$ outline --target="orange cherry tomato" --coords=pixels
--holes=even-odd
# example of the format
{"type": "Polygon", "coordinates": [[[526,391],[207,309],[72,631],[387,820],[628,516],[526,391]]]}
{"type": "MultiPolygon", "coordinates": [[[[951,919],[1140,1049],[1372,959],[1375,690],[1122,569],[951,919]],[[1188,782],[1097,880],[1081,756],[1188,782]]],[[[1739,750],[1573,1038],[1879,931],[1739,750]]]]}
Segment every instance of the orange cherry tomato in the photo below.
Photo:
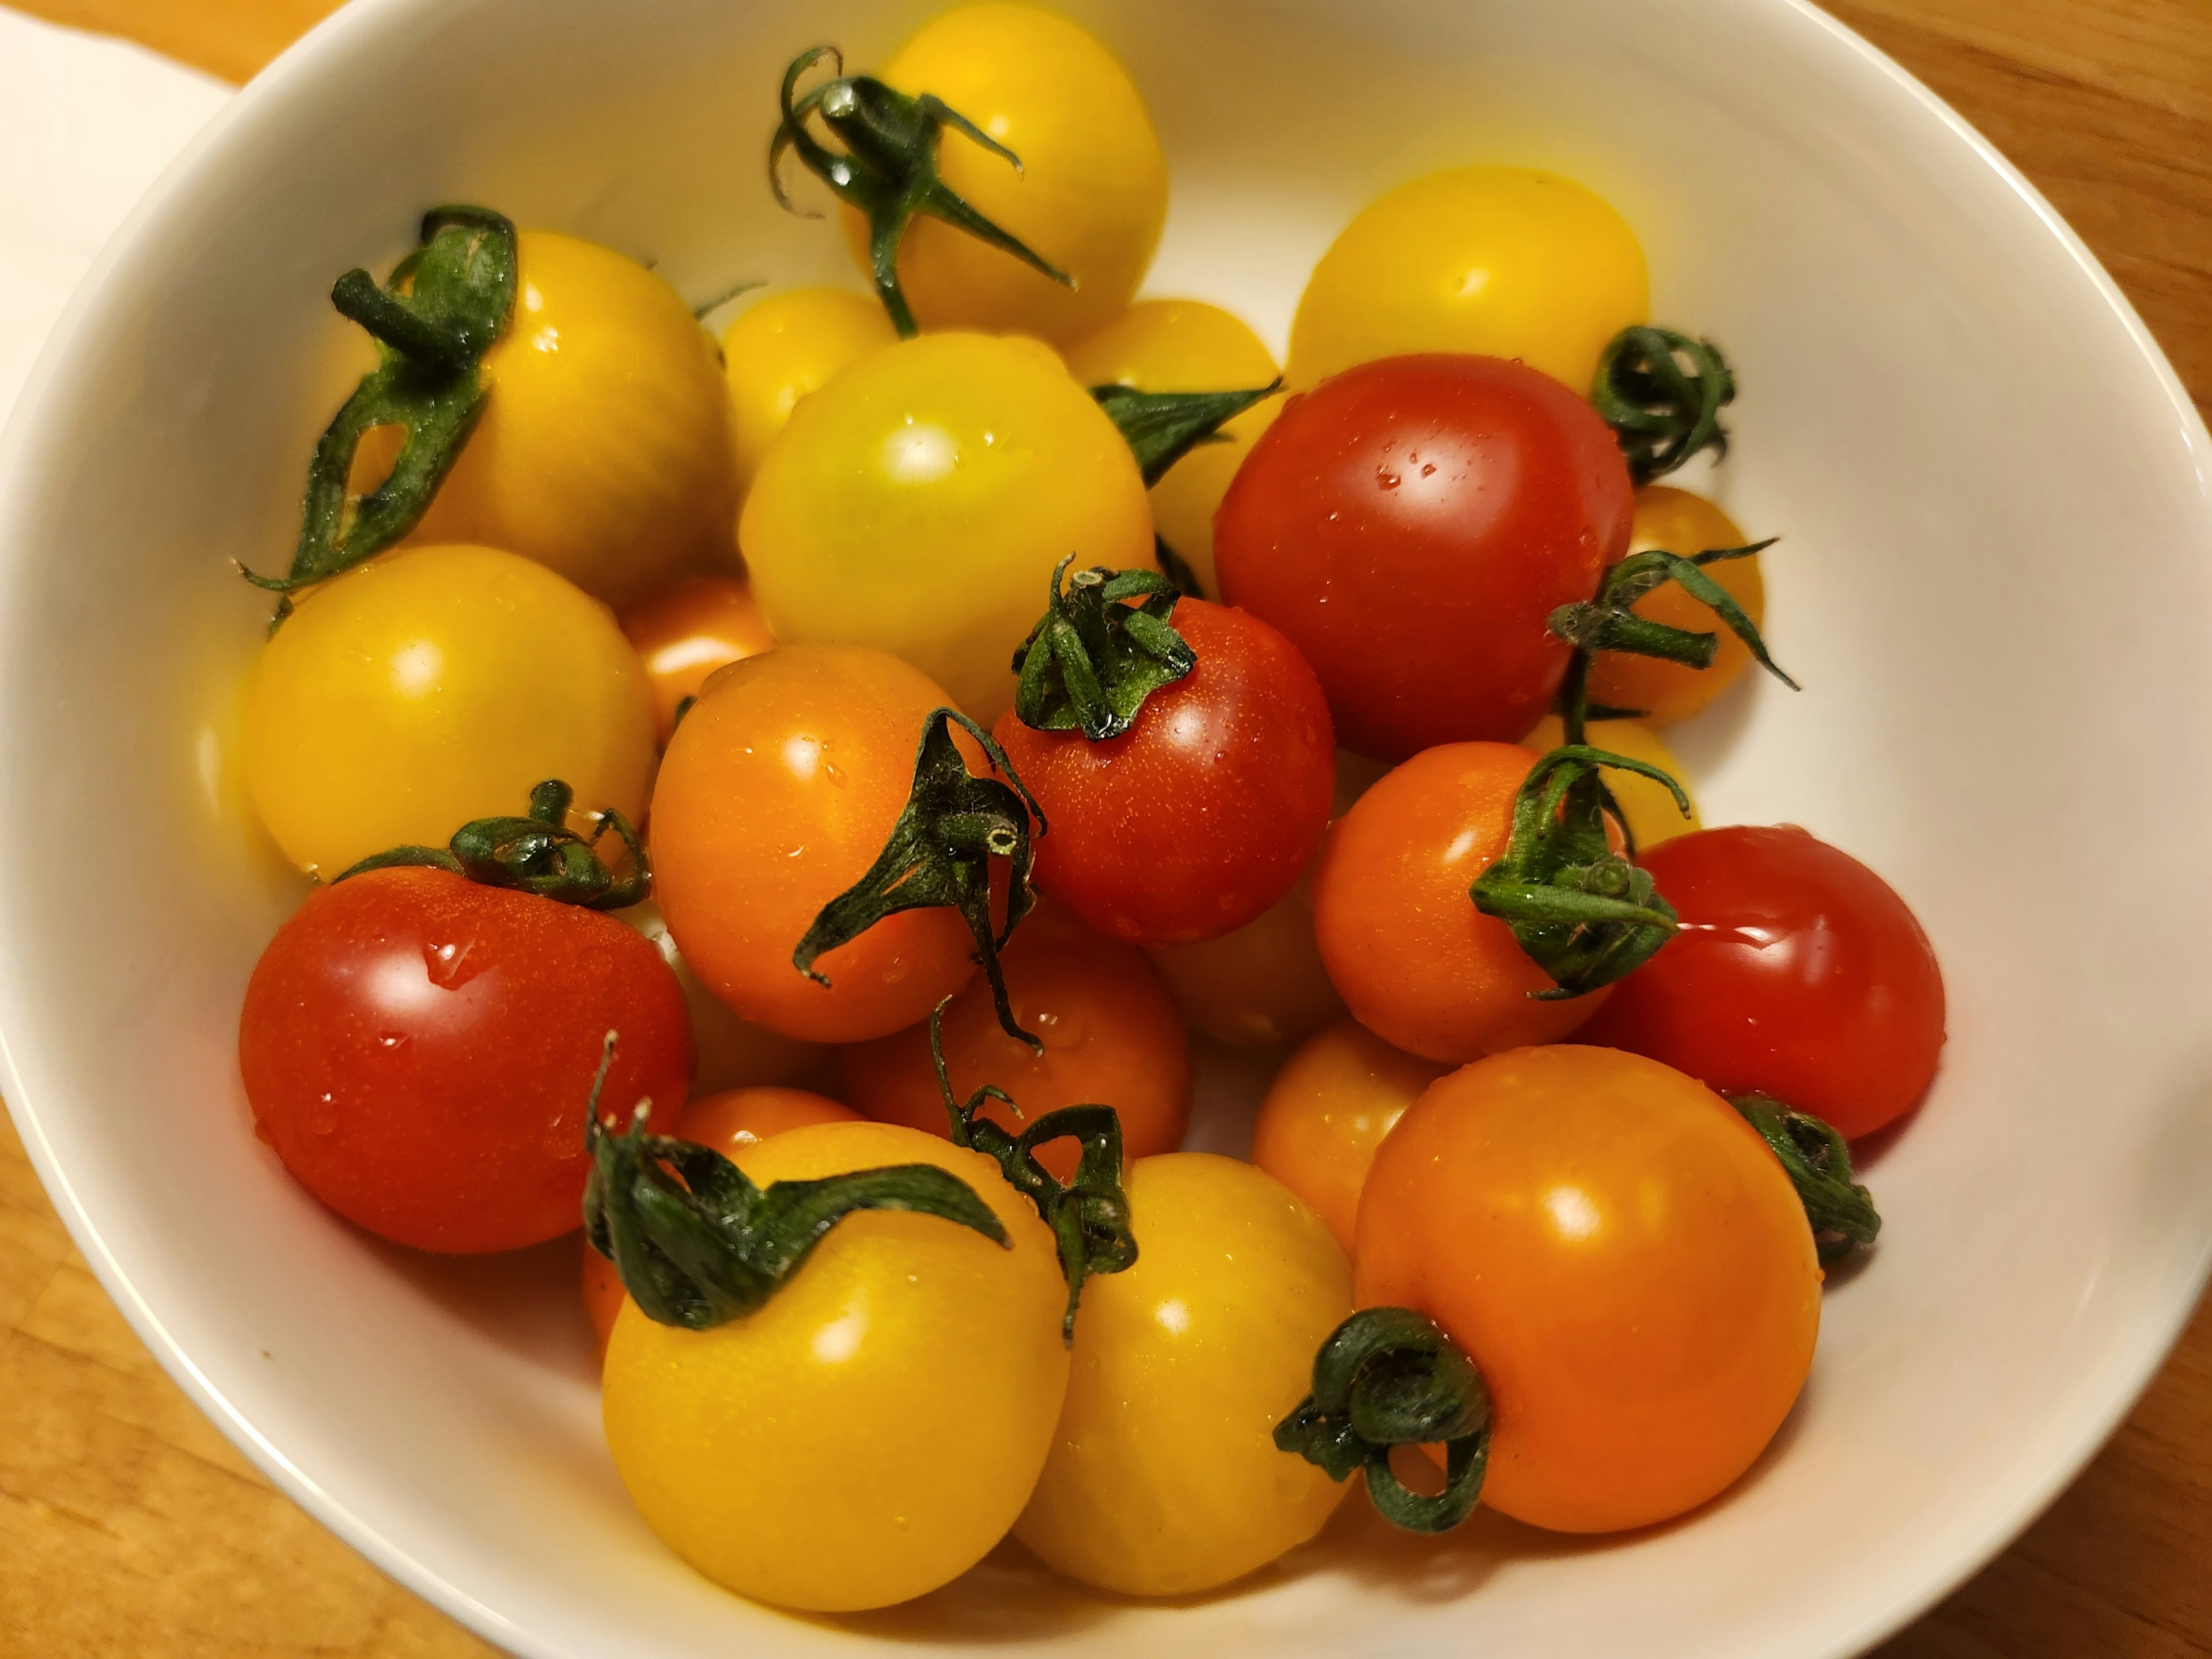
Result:
{"type": "Polygon", "coordinates": [[[1226,934],[1195,944],[1148,947],[1146,952],[1190,1026],[1217,1041],[1241,1048],[1280,1048],[1297,1042],[1344,1012],[1345,1004],[1330,981],[1316,945],[1310,878],[1306,878],[1257,919],[1226,934]]]}
{"type": "MultiPolygon", "coordinates": [[[[1746,671],[1752,660],[1749,649],[1702,604],[1670,581],[1656,589],[1632,607],[1638,616],[1688,630],[1718,634],[1718,647],[1713,662],[1703,671],[1656,659],[1617,653],[1600,653],[1593,665],[1588,693],[1593,703],[1642,710],[1652,724],[1685,720],[1708,704],[1746,671]]],[[[1705,550],[1743,546],[1748,538],[1716,503],[1691,491],[1655,483],[1637,491],[1628,553],[1662,549],[1686,556],[1705,550]]],[[[1738,603],[1755,626],[1763,624],[1765,594],[1759,554],[1707,566],[1707,573],[1738,603]]]]}
{"type": "Polygon", "coordinates": [[[1463,1061],[1516,1046],[1559,1041],[1594,1013],[1611,988],[1569,1000],[1536,1000],[1530,994],[1552,988],[1553,981],[1524,954],[1505,923],[1478,912],[1468,890],[1476,878],[1506,850],[1513,797],[1538,757],[1516,744],[1476,742],[1443,745],[1423,751],[1392,770],[1364,793],[1331,832],[1315,878],[1316,933],[1328,974],[1357,1019],[1393,1045],[1434,1060],[1463,1061]]]}
{"type": "Polygon", "coordinates": [[[1821,1275],[1802,1206],[1772,1152],[1720,1097],[1668,1066],[1608,1049],[1562,1046],[1516,1050],[1471,1064],[1432,1085],[1411,1106],[1377,1152],[1361,1202],[1354,1251],[1358,1304],[1407,1306],[1432,1317],[1482,1370],[1492,1400],[1492,1440],[1482,1502],[1518,1520],[1557,1530],[1597,1533],[1649,1525],[1686,1512],[1724,1491],[1755,1461],[1788,1413],[1808,1372],[1819,1325],[1821,1275]]]}
{"type": "Polygon", "coordinates": [[[673,732],[681,704],[696,696],[716,669],[771,649],[775,642],[744,577],[704,576],[687,579],[622,615],[621,628],[642,659],[653,699],[659,742],[665,747],[673,732]]]}
{"type": "MultiPolygon", "coordinates": [[[[1095,935],[1048,909],[1025,919],[1001,959],[1017,1023],[1045,1044],[1041,1054],[1008,1036],[999,1025],[988,982],[979,975],[946,1010],[941,1030],[950,1080],[960,1101],[985,1083],[1004,1088],[1021,1107],[1020,1119],[994,1101],[983,1113],[1012,1131],[1059,1107],[1096,1102],[1113,1106],[1121,1118],[1126,1156],[1133,1159],[1179,1148],[1188,1126],[1192,1098],[1188,1042],[1176,1009],[1142,951],[1095,935]]],[[[842,1084],[848,1100],[869,1117],[947,1135],[950,1125],[928,1050],[927,1027],[918,1027],[841,1051],[842,1084]]],[[[1040,1161],[1062,1179],[1072,1174],[1080,1151],[1072,1139],[1041,1148],[1040,1161]]]]}
{"type": "Polygon", "coordinates": [[[1279,1180],[1314,1210],[1349,1251],[1352,1247],[1360,1194],[1377,1149],[1413,1101],[1449,1066],[1401,1051],[1348,1018],[1334,1023],[1307,1041],[1279,1070],[1261,1105],[1253,1135],[1252,1162],[1279,1180]]]}
{"type": "MultiPolygon", "coordinates": [[[[828,987],[798,970],[792,954],[823,907],[859,879],[880,853],[909,795],[917,744],[928,714],[951,700],[921,672],[879,651],[849,646],[783,646],[714,674],[672,738],[657,780],[649,824],[658,902],[684,959],[706,986],[746,1018],[785,1036],[819,1042],[865,1041],[914,1024],[973,974],[973,942],[962,919],[950,908],[921,908],[892,915],[816,963],[828,987]]],[[[984,769],[981,754],[963,734],[957,738],[973,770],[984,769]]]]}
{"type": "MultiPolygon", "coordinates": [[[[861,1115],[822,1095],[795,1088],[764,1086],[735,1089],[702,1097],[686,1109],[680,1138],[709,1147],[734,1160],[739,1150],[785,1130],[821,1123],[860,1121],[861,1115]]],[[[582,1296],[602,1351],[626,1294],[614,1265],[585,1240],[582,1248],[582,1296]]]]}

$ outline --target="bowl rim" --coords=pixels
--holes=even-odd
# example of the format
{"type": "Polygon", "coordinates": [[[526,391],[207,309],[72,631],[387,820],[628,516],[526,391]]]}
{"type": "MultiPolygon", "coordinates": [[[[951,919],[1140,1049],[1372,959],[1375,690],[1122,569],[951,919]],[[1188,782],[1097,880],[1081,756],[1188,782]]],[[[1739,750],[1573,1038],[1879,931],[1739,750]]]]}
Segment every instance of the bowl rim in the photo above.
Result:
{"type": "MultiPolygon", "coordinates": [[[[161,173],[99,252],[40,350],[0,437],[0,559],[13,541],[7,521],[46,473],[45,406],[58,400],[79,358],[97,348],[118,272],[129,267],[213,166],[244,153],[264,115],[322,77],[345,72],[373,42],[398,38],[443,9],[442,0],[350,0],[302,35],[228,100],[161,173]]],[[[519,1626],[355,1513],[342,1498],[314,1482],[212,1383],[123,1268],[55,1156],[17,1060],[17,1023],[0,1020],[0,1089],[34,1169],[70,1237],[131,1328],[189,1399],[279,1490],[376,1567],[473,1632],[527,1659],[585,1659],[551,1633],[519,1626]]],[[[1920,1617],[2009,1547],[2073,1483],[2136,1405],[2191,1320],[2212,1277],[2212,1237],[2206,1237],[2162,1317],[2138,1319],[2130,1342],[2084,1382],[2100,1397],[2060,1432],[2038,1476],[2008,1494],[1990,1496],[1959,1540],[1901,1577],[1883,1605],[1802,1659],[1844,1659],[1864,1652],[1920,1617]]],[[[1855,30],[1807,0],[1737,0],[1768,8],[1815,40],[1817,50],[1848,54],[1922,114],[1932,116],[2041,223],[2119,323],[2172,409],[2201,486],[2212,480],[2212,434],[2165,353],[2103,264],[2036,186],[1982,134],[1926,85],[1855,30]]],[[[0,939],[0,988],[14,945],[0,939]]]]}

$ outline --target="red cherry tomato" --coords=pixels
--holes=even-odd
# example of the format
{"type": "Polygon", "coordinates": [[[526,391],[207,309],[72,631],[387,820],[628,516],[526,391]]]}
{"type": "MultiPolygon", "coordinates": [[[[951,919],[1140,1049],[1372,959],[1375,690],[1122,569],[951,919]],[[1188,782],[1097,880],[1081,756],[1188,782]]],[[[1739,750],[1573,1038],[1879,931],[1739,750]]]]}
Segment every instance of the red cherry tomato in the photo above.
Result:
{"type": "Polygon", "coordinates": [[[1569,648],[1545,626],[1556,606],[1590,598],[1603,568],[1626,553],[1634,511],[1629,476],[1613,435],[1578,393],[1515,361],[1436,354],[1384,359],[1348,370],[1288,403],[1243,463],[1216,516],[1216,561],[1224,597],[1288,634],[1325,685],[1340,740],[1354,750],[1396,761],[1444,742],[1518,739],[1547,709],[1565,669],[1569,648]]]}
{"type": "Polygon", "coordinates": [[[584,1115],[606,1031],[620,1034],[603,1102],[621,1115],[649,1097],[654,1127],[665,1133],[681,1115],[694,1057],[682,992],[653,945],[612,917],[427,868],[371,872],[314,891],[272,939],[248,983],[240,1030],[240,1066],[259,1135],[315,1197],[363,1228],[405,1245],[445,1252],[484,1252],[537,1243],[578,1227],[585,1177],[584,1115]]]}
{"type": "Polygon", "coordinates": [[[1328,703],[1312,671],[1281,633],[1243,611],[1183,599],[1170,617],[1198,659],[1192,673],[1150,696],[1123,736],[1095,744],[1077,732],[1038,732],[1008,712],[994,732],[1045,813],[1049,831],[1036,842],[1036,884],[1095,932],[1135,945],[1188,944],[1223,935],[1255,919],[1291,890],[1328,830],[1334,777],[1334,741],[1328,703]]]}
{"type": "Polygon", "coordinates": [[[1581,1040],[1644,1054],[1700,1079],[1722,1094],[1763,1092],[1826,1120],[1849,1139],[1867,1135],[1913,1107],[1935,1075],[1945,1036],[1945,993],[1936,957],[1917,921],[1897,893],[1865,866],[1795,826],[1707,830],[1655,847],[1641,860],[1680,916],[1681,930],[1645,966],[1620,982],[1581,1040]]]}

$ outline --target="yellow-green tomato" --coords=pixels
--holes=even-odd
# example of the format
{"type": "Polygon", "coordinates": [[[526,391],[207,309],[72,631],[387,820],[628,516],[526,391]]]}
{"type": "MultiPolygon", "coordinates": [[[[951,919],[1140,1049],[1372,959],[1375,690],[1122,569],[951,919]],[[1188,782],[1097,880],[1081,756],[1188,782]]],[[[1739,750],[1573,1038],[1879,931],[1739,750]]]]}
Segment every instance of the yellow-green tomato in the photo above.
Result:
{"type": "Polygon", "coordinates": [[[525,811],[533,785],[556,777],[572,785],[580,811],[613,809],[640,821],[655,758],[652,704],[643,667],[607,608],[540,564],[511,553],[477,546],[424,546],[387,552],[309,592],[264,648],[247,685],[243,720],[244,767],[251,795],[273,839],[294,863],[329,878],[368,855],[402,844],[441,846],[468,820],[525,811]]]}
{"type": "Polygon", "coordinates": [[[488,394],[477,424],[413,537],[417,543],[471,542],[504,548],[537,560],[617,608],[642,597],[685,569],[728,562],[737,501],[728,400],[713,341],[669,283],[632,260],[596,244],[553,232],[520,232],[516,299],[510,325],[482,362],[488,394]]]}
{"type": "Polygon", "coordinates": [[[988,1202],[1006,1228],[1011,1248],[939,1217],[890,1211],[856,1212],[836,1223],[767,1304],[751,1314],[702,1333],[656,1324],[626,1301],[610,1335],[603,1376],[603,1418],[619,1476],[653,1531],[703,1574],[738,1594],[796,1610],[846,1612],[889,1606],[939,1588],[978,1561],[1010,1528],[1036,1481],[1062,1406],[1069,1364],[1060,1331],[1066,1291],[1049,1231],[988,1158],[915,1129],[857,1121],[796,1127],[738,1150],[738,1163],[757,1184],[924,1162],[953,1170],[988,1202]]]}
{"type": "MultiPolygon", "coordinates": [[[[1018,331],[1062,344],[1097,330],[1127,306],[1150,264],[1164,225],[1168,190],[1165,159],[1142,98],[1115,57],[1081,27],[1051,12],[1020,4],[988,3],[956,8],[928,21],[879,72],[884,82],[912,95],[932,94],[1020,157],[1020,169],[948,127],[939,145],[942,179],[982,215],[1078,281],[1074,289],[1059,285],[1017,258],[934,217],[917,217],[902,241],[897,271],[912,312],[924,329],[972,327],[1018,331]]],[[[866,228],[855,211],[844,211],[848,235],[863,272],[869,269],[866,228]]]]}
{"type": "Polygon", "coordinates": [[[1203,1591],[1243,1577],[1318,1533],[1345,1492],[1322,1471],[1273,1445],[1273,1427],[1309,1393],[1316,1349],[1352,1309],[1351,1272],[1343,1249],[1316,1215],[1273,1176],[1239,1161],[1206,1153],[1172,1153],[1135,1161],[1125,1182],[1139,1258],[1127,1272],[1085,1281],[1066,1404],[1049,1460],[1015,1532],[1050,1566],[1084,1583],[1126,1595],[1166,1595],[1203,1591]]]}
{"type": "MultiPolygon", "coordinates": [[[[1160,392],[1247,389],[1268,385],[1279,373],[1270,353],[1249,326],[1231,313],[1205,302],[1183,299],[1138,301],[1103,329],[1068,349],[1067,368],[1085,386],[1116,384],[1160,392]]],[[[1223,495],[1251,445],[1280,410],[1280,399],[1269,399],[1233,418],[1221,429],[1221,441],[1200,444],[1178,462],[1150,491],[1153,519],[1158,533],[1188,563],[1207,596],[1220,595],[1212,561],[1212,524],[1223,495]]]]}
{"type": "Polygon", "coordinates": [[[750,307],[733,321],[721,339],[725,374],[731,402],[739,499],[749,487],[772,440],[782,431],[799,400],[818,389],[847,365],[894,341],[897,336],[881,303],[874,297],[838,289],[808,288],[768,296],[750,307]]]}
{"type": "Polygon", "coordinates": [[[742,514],[738,536],[757,598],[780,642],[864,644],[900,657],[943,687],[968,713],[988,725],[1012,703],[1011,655],[1043,614],[1054,567],[1072,554],[1077,566],[1153,567],[1151,521],[1142,478],[1122,435],[1048,347],[1031,339],[952,332],[908,339],[860,360],[799,404],[763,459],[742,514]]]}
{"type": "Polygon", "coordinates": [[[1362,362],[1418,352],[1468,353],[1516,358],[1587,395],[1603,347],[1622,328],[1647,320],[1650,295],[1644,256],[1633,230],[1604,200],[1580,185],[1554,174],[1522,168],[1481,166],[1435,173],[1394,189],[1361,211],[1325,253],[1311,276],[1292,324],[1288,379],[1301,390],[1362,362]]]}

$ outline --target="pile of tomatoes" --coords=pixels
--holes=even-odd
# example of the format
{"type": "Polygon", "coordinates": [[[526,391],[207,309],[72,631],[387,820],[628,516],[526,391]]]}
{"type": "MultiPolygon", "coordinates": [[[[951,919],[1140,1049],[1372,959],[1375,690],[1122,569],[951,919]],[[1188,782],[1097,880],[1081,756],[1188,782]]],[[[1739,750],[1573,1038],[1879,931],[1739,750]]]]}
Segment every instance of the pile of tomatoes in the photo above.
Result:
{"type": "Polygon", "coordinates": [[[827,187],[874,289],[768,292],[714,339],[664,280],[615,252],[472,208],[438,209],[388,277],[348,272],[332,295],[379,356],[314,453],[300,542],[246,697],[243,766],[269,836],[316,884],[269,945],[245,995],[240,1055],[258,1131],[306,1189],[353,1224],[431,1252],[514,1250],[583,1230],[583,1292],[603,1345],[607,1444],[645,1520],[702,1572],[789,1608],[855,1611],[930,1592],[1012,1534],[1058,1571],[1120,1594],[1188,1595],[1249,1574],[1319,1533],[1358,1473],[1386,1517],[1438,1530],[1480,1501],[1534,1526],[1588,1533],[1657,1523],[1719,1495],[1757,1458],[1800,1393],[1818,1332],[1823,1267],[1879,1226],[1847,1147],[1913,1108],[1943,1043],[1943,987],[1926,937],[1878,876],[1800,828],[1702,828],[1659,729],[1766,670],[1761,553],[1710,499],[1654,480],[1723,441],[1733,376],[1711,345],[1652,325],[1639,243],[1603,200],[1555,175],[1474,166],[1407,182],[1357,216],[1311,275],[1282,373],[1244,323],[1200,301],[1134,299],[1164,221],[1166,166],[1140,94],[1103,45],[1048,12],[981,3],[932,21],[875,76],[817,48],[785,77],[770,165],[777,193],[827,187]],[[1245,1160],[1180,1151],[1191,1125],[1194,1030],[1279,1064],[1245,1160]]]}

